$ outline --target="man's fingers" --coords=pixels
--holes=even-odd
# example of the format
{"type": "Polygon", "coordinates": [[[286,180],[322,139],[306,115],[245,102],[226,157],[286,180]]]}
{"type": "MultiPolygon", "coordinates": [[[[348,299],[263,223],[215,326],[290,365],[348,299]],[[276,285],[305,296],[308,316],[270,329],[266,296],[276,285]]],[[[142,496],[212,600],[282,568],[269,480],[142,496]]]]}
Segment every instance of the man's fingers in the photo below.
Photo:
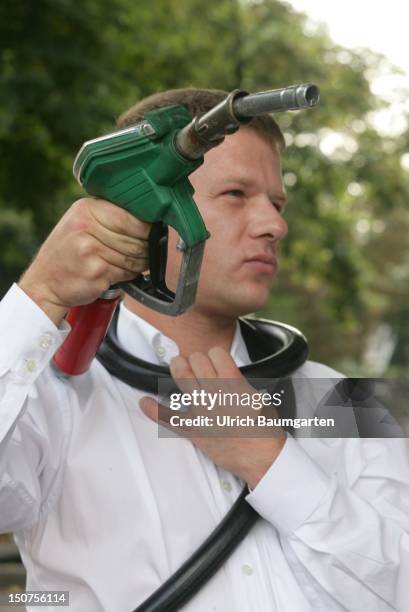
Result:
{"type": "Polygon", "coordinates": [[[208,392],[213,392],[218,390],[218,376],[212,362],[205,353],[196,352],[190,355],[188,359],[179,356],[171,360],[170,365],[171,374],[174,380],[182,392],[191,394],[195,390],[202,388],[208,392]]]}
{"type": "Polygon", "coordinates": [[[125,256],[110,249],[104,249],[101,253],[101,258],[114,268],[114,276],[121,275],[121,271],[132,274],[131,278],[133,278],[145,271],[149,268],[149,261],[147,257],[138,257],[136,258],[125,256]]]}
{"type": "Polygon", "coordinates": [[[104,260],[116,267],[136,275],[148,269],[148,240],[151,224],[144,223],[119,207],[100,199],[87,199],[87,203],[89,212],[94,221],[90,222],[86,230],[91,240],[95,240],[99,253],[104,260]]]}
{"type": "Polygon", "coordinates": [[[243,379],[243,377],[231,356],[227,351],[220,347],[213,347],[208,352],[209,361],[210,360],[218,378],[225,379],[243,379]]]}
{"type": "MultiPolygon", "coordinates": [[[[215,410],[221,409],[223,405],[214,404],[215,392],[223,397],[223,393],[251,393],[253,390],[240,372],[229,353],[219,347],[211,348],[207,354],[198,352],[194,353],[187,359],[179,356],[171,361],[170,368],[172,376],[182,393],[193,395],[194,390],[208,394],[203,400],[203,408],[194,408],[195,412],[205,409],[211,401],[215,410]]],[[[238,402],[237,409],[241,408],[238,402]]]]}
{"type": "Polygon", "coordinates": [[[173,359],[171,363],[171,368],[172,374],[177,378],[192,378],[203,379],[241,377],[240,373],[229,353],[220,347],[213,347],[207,354],[199,352],[195,352],[186,359],[179,356],[173,359]]]}
{"type": "Polygon", "coordinates": [[[220,388],[221,380],[218,376],[213,364],[211,360],[207,354],[198,352],[192,354],[189,358],[189,364],[198,382],[199,386],[209,393],[216,393],[220,388]]]}
{"type": "Polygon", "coordinates": [[[145,396],[140,400],[139,404],[145,415],[149,417],[151,420],[168,428],[170,428],[170,418],[172,415],[174,413],[167,408],[160,404],[155,400],[147,396],[145,396]]]}
{"type": "Polygon", "coordinates": [[[199,386],[196,378],[191,368],[189,361],[183,357],[177,356],[170,361],[170,372],[173,379],[181,391],[181,392],[190,394],[199,386]]]}
{"type": "Polygon", "coordinates": [[[145,415],[149,417],[152,420],[158,422],[158,403],[150,397],[145,396],[140,400],[139,404],[145,415]]]}
{"type": "Polygon", "coordinates": [[[132,214],[122,208],[107,201],[97,198],[87,198],[86,200],[89,213],[100,225],[112,232],[123,235],[147,240],[151,229],[151,224],[145,222],[138,219],[132,214]]]}
{"type": "Polygon", "coordinates": [[[194,375],[198,380],[207,379],[212,379],[217,378],[217,373],[209,357],[203,353],[197,352],[190,355],[189,360],[189,364],[192,371],[194,375]]]}
{"type": "Polygon", "coordinates": [[[101,225],[96,225],[90,229],[88,233],[96,239],[101,244],[115,251],[124,256],[128,256],[134,258],[143,257],[147,257],[148,249],[148,240],[144,238],[125,235],[114,232],[101,225]]]}
{"type": "Polygon", "coordinates": [[[195,376],[190,365],[189,361],[185,358],[179,355],[179,356],[173,358],[170,362],[170,368],[173,378],[182,379],[195,378],[195,376]]]}
{"type": "MultiPolygon", "coordinates": [[[[139,402],[141,408],[145,415],[149,417],[153,421],[166,428],[181,435],[190,431],[192,428],[185,425],[178,425],[177,429],[170,424],[171,417],[175,415],[175,412],[164,406],[148,396],[144,396],[139,402]]],[[[183,416],[187,416],[185,412],[183,416]]]]}

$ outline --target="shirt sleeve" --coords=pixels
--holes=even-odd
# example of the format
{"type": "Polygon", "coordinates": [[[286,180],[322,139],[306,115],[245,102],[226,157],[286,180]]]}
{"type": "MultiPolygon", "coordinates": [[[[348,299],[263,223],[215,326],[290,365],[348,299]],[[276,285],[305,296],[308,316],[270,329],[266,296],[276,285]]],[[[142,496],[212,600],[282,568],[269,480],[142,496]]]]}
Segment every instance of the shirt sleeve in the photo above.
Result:
{"type": "MultiPolygon", "coordinates": [[[[247,500],[263,518],[275,526],[281,537],[286,539],[307,573],[333,598],[351,612],[360,612],[364,609],[406,612],[409,599],[409,479],[408,452],[405,439],[340,439],[332,441],[338,448],[338,460],[332,473],[328,474],[298,442],[289,436],[280,455],[253,491],[247,496],[247,500]]],[[[308,440],[312,447],[320,444],[320,440],[308,440]]]]}
{"type": "Polygon", "coordinates": [[[62,343],[69,331],[69,326],[64,322],[60,330],[45,314],[17,285],[13,285],[0,304],[0,336],[2,340],[0,348],[0,532],[15,530],[27,526],[35,521],[49,496],[57,468],[56,452],[60,453],[63,421],[60,402],[56,395],[56,378],[50,370],[47,375],[43,373],[54,353],[62,343]],[[58,408],[53,415],[48,407],[58,408]]]}

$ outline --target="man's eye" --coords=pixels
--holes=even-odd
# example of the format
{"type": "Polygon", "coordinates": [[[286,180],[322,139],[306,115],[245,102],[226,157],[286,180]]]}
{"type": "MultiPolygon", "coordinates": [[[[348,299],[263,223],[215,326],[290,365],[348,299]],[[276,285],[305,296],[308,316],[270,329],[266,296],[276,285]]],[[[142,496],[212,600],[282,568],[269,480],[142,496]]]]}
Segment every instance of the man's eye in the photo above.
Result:
{"type": "Polygon", "coordinates": [[[272,204],[277,211],[280,215],[283,215],[285,211],[285,207],[283,204],[276,202],[272,201],[272,204]]]}
{"type": "Polygon", "coordinates": [[[242,197],[244,196],[244,192],[242,190],[236,189],[231,189],[233,190],[228,190],[223,193],[223,195],[229,195],[233,197],[242,197]]]}

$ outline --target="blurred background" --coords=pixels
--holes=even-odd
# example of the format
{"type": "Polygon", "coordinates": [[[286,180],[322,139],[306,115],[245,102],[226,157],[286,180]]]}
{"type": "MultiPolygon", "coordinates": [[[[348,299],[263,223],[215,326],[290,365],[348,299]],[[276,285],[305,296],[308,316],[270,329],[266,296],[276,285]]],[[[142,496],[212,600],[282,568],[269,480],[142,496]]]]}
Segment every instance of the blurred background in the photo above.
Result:
{"type": "MultiPolygon", "coordinates": [[[[350,376],[406,376],[409,363],[409,230],[409,83],[405,68],[406,20],[400,0],[389,0],[388,5],[348,0],[339,5],[322,0],[205,0],[81,0],[1,0],[0,11],[0,297],[19,276],[59,217],[82,192],[71,175],[72,161],[83,141],[110,131],[118,114],[143,96],[168,88],[191,86],[258,91],[307,81],[319,84],[323,102],[312,111],[277,115],[288,145],[283,161],[284,179],[291,200],[286,215],[291,231],[283,244],[280,275],[263,315],[300,327],[310,341],[312,359],[322,361],[350,376]]],[[[24,573],[11,540],[0,535],[0,589],[24,585],[24,573]]]]}
{"type": "MultiPolygon", "coordinates": [[[[408,79],[403,69],[396,66],[379,52],[363,48],[350,49],[333,40],[325,26],[316,19],[333,14],[336,23],[355,31],[355,45],[366,45],[364,33],[375,29],[374,15],[357,10],[367,2],[343,3],[340,14],[321,1],[231,0],[194,0],[81,0],[3,0],[0,7],[0,84],[1,90],[0,127],[0,295],[16,280],[58,218],[81,192],[71,173],[72,161],[83,141],[111,130],[117,115],[140,98],[158,90],[189,85],[255,91],[309,81],[321,87],[322,103],[312,111],[277,115],[288,145],[284,158],[284,178],[290,198],[287,216],[291,232],[282,247],[282,267],[264,315],[301,327],[311,343],[311,357],[352,376],[398,376],[406,373],[409,359],[409,297],[406,289],[409,275],[409,182],[408,79]],[[315,7],[308,16],[296,9],[315,7]]],[[[382,38],[396,38],[400,21],[383,7],[382,38]]]]}

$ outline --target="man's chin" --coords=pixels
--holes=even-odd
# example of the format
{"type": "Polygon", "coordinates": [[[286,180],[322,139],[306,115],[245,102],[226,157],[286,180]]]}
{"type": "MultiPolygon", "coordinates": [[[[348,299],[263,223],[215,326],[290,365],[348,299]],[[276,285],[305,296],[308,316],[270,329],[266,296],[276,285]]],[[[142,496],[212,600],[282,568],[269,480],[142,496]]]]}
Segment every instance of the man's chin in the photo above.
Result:
{"type": "Polygon", "coordinates": [[[266,305],[270,294],[271,288],[264,288],[262,291],[259,286],[254,290],[245,292],[236,296],[231,295],[230,307],[232,313],[233,310],[236,316],[242,316],[259,311],[266,305]]]}
{"type": "Polygon", "coordinates": [[[226,283],[223,287],[217,286],[212,287],[207,293],[200,287],[194,309],[208,314],[224,316],[228,318],[242,316],[259,311],[264,307],[268,300],[271,290],[271,282],[245,282],[241,279],[234,282],[226,283]]]}

